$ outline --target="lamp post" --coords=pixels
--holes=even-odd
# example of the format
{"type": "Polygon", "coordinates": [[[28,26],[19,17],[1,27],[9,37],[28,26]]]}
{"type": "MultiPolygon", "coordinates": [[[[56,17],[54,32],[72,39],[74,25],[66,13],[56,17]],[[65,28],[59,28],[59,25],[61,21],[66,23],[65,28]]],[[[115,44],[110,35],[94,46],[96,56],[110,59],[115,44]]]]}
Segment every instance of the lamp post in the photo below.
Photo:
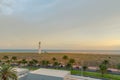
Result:
{"type": "Polygon", "coordinates": [[[83,76],[83,59],[81,62],[81,76],[83,76]]]}
{"type": "Polygon", "coordinates": [[[41,54],[41,42],[39,42],[38,50],[38,54],[41,54]]]}

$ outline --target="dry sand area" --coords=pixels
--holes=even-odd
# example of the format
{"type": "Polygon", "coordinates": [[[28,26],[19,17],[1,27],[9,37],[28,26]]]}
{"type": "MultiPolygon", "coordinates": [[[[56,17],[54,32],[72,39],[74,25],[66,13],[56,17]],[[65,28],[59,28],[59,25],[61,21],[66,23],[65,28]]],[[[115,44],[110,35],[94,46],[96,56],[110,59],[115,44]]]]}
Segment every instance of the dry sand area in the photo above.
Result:
{"type": "Polygon", "coordinates": [[[13,56],[17,56],[18,60],[25,59],[29,60],[34,59],[36,59],[40,61],[43,60],[47,60],[52,61],[53,56],[54,57],[58,60],[56,61],[63,62],[64,62],[62,58],[64,55],[69,56],[67,57],[75,59],[76,63],[77,64],[81,64],[81,61],[83,61],[85,65],[92,66],[100,65],[99,64],[100,62],[104,60],[109,60],[111,66],[114,67],[119,63],[120,63],[120,55],[115,55],[111,54],[107,55],[109,54],[97,54],[83,53],[45,53],[41,54],[33,53],[0,53],[0,58],[1,60],[3,56],[7,56],[12,57],[13,56]]]}

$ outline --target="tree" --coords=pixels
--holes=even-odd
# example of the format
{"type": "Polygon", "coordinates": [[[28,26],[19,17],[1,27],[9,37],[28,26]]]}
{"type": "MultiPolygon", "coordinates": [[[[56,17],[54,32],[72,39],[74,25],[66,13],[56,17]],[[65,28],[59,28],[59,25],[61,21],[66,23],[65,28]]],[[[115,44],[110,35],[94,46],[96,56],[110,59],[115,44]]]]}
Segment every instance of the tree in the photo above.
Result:
{"type": "Polygon", "coordinates": [[[102,75],[102,78],[103,76],[107,71],[107,66],[106,65],[102,63],[102,64],[99,65],[99,69],[102,75]]]}
{"type": "Polygon", "coordinates": [[[88,68],[88,66],[84,65],[83,67],[82,65],[83,71],[86,71],[88,68]]]}
{"type": "Polygon", "coordinates": [[[17,61],[18,65],[20,66],[22,62],[23,61],[17,61]]]}
{"type": "Polygon", "coordinates": [[[27,63],[26,59],[22,59],[21,63],[24,64],[24,67],[26,63],[27,65],[27,63]]]}
{"type": "Polygon", "coordinates": [[[33,60],[29,61],[29,65],[32,66],[36,66],[38,62],[36,59],[31,59],[33,60]]]}
{"type": "Polygon", "coordinates": [[[16,61],[17,59],[16,55],[15,57],[14,55],[11,59],[11,60],[16,61]]]}
{"type": "Polygon", "coordinates": [[[11,60],[7,60],[6,63],[11,64],[11,60]]]}
{"type": "Polygon", "coordinates": [[[1,79],[0,80],[19,80],[17,78],[17,74],[15,70],[16,69],[14,69],[9,65],[4,65],[0,67],[0,74],[1,78],[0,76],[1,79]]]}
{"type": "Polygon", "coordinates": [[[67,60],[68,60],[68,56],[65,55],[61,58],[65,61],[65,65],[67,60]]]}
{"type": "Polygon", "coordinates": [[[46,66],[49,66],[47,65],[51,63],[48,61],[46,61],[46,66]]]}
{"type": "Polygon", "coordinates": [[[51,59],[54,61],[58,60],[54,57],[51,59]]]}
{"type": "Polygon", "coordinates": [[[41,63],[42,66],[45,66],[46,65],[46,61],[44,60],[42,60],[41,63]]]}
{"type": "Polygon", "coordinates": [[[72,64],[71,63],[67,63],[66,65],[66,69],[71,69],[72,68],[72,64]]]}
{"type": "Polygon", "coordinates": [[[34,59],[32,60],[34,64],[35,67],[38,63],[38,60],[34,59]]]}
{"type": "Polygon", "coordinates": [[[75,64],[75,59],[72,59],[72,57],[69,61],[69,63],[73,64],[74,62],[75,64]]]}
{"type": "Polygon", "coordinates": [[[7,56],[3,56],[3,58],[1,59],[7,60],[10,58],[7,56]]]}
{"type": "Polygon", "coordinates": [[[50,61],[42,60],[41,63],[43,67],[44,67],[48,66],[49,62],[50,61]]]}
{"type": "Polygon", "coordinates": [[[34,61],[29,61],[29,65],[32,66],[34,65],[34,61]]]}
{"type": "Polygon", "coordinates": [[[16,56],[12,56],[11,61],[14,63],[16,63],[17,57],[16,56]]]}
{"type": "Polygon", "coordinates": [[[0,61],[0,65],[2,63],[1,59],[0,61]]]}
{"type": "Polygon", "coordinates": [[[118,64],[117,65],[117,69],[120,70],[120,63],[118,64]]]}
{"type": "Polygon", "coordinates": [[[109,65],[109,60],[104,60],[102,63],[106,65],[109,65]]]}
{"type": "Polygon", "coordinates": [[[36,65],[38,62],[38,60],[34,59],[32,60],[36,65]]]}
{"type": "Polygon", "coordinates": [[[53,65],[55,68],[58,68],[59,64],[58,62],[54,62],[53,65]]]}

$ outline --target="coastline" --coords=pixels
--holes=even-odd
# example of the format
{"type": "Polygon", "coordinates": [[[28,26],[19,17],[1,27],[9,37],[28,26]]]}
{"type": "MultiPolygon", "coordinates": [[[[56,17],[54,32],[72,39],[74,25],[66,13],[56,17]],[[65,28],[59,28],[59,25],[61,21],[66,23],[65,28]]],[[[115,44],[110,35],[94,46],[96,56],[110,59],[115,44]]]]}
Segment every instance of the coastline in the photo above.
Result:
{"type": "MultiPolygon", "coordinates": [[[[111,54],[116,55],[120,55],[120,50],[64,50],[50,49],[52,50],[48,49],[44,49],[40,51],[43,53],[66,53],[64,54],[69,53],[74,54],[72,53],[77,54],[107,54],[110,55],[108,54],[113,55],[111,54]]],[[[0,53],[38,53],[38,49],[0,49],[0,53]]]]}

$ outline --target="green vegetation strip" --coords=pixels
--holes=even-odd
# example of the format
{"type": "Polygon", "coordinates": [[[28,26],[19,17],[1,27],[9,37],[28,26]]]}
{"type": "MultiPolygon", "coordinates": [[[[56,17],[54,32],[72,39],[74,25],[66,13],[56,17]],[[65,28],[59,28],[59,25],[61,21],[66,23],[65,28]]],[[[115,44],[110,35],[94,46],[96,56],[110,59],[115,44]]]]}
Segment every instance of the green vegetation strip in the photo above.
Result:
{"type": "Polygon", "coordinates": [[[26,66],[28,67],[21,67],[27,69],[31,71],[33,71],[39,69],[38,67],[34,67],[30,66],[32,67],[26,66]]]}
{"type": "MultiPolygon", "coordinates": [[[[108,74],[104,74],[103,78],[100,73],[94,72],[89,72],[85,71],[84,73],[83,71],[83,75],[86,76],[98,78],[102,78],[110,80],[120,80],[120,75],[108,74]]],[[[80,71],[75,70],[71,70],[71,74],[76,75],[80,75],[82,73],[80,71]]]]}

